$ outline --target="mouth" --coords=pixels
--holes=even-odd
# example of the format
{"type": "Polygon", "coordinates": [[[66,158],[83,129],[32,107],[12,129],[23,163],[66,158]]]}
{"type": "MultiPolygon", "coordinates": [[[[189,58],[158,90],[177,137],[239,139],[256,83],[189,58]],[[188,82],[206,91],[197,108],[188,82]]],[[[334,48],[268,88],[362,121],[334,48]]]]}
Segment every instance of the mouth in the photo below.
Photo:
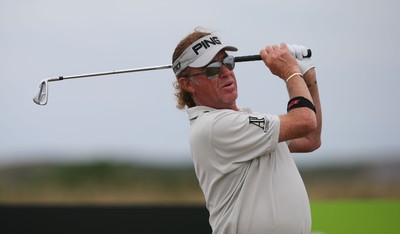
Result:
{"type": "Polygon", "coordinates": [[[233,82],[228,82],[224,84],[221,86],[221,89],[232,89],[236,87],[235,83],[233,82]]]}

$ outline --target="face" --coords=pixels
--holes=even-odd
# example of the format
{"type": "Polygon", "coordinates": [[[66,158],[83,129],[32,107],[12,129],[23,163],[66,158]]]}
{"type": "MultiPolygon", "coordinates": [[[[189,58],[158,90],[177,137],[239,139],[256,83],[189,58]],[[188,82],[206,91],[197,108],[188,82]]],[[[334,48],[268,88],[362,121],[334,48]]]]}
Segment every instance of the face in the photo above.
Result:
{"type": "MultiPolygon", "coordinates": [[[[236,100],[238,96],[237,88],[237,84],[234,72],[229,70],[222,63],[219,75],[212,79],[209,79],[203,72],[205,68],[193,68],[189,67],[187,71],[187,75],[198,74],[194,76],[184,77],[179,78],[179,84],[186,90],[191,93],[194,100],[197,106],[206,106],[211,107],[217,109],[229,109],[238,110],[236,104],[236,100]]],[[[214,58],[210,63],[218,61],[222,61],[227,55],[225,51],[220,51],[214,58]]]]}

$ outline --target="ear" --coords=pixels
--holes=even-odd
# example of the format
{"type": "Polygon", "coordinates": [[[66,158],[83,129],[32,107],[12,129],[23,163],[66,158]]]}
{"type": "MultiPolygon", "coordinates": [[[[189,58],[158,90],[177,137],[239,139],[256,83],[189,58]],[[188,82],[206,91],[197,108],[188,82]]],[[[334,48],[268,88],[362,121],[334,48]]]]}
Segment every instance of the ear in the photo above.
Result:
{"type": "Polygon", "coordinates": [[[178,82],[181,88],[190,93],[194,93],[195,91],[194,85],[193,84],[192,79],[188,79],[187,77],[180,77],[179,79],[178,77],[178,82]]]}

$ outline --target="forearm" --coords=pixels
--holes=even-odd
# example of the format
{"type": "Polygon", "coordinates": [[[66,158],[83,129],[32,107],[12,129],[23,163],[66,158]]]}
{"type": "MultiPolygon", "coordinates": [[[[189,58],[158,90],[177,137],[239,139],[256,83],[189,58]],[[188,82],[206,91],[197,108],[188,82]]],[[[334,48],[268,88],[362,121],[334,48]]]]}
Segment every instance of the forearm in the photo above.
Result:
{"type": "Polygon", "coordinates": [[[300,96],[304,97],[308,99],[312,102],[313,102],[312,97],[308,88],[308,86],[305,81],[300,75],[296,75],[296,76],[290,79],[286,84],[289,97],[289,99],[291,99],[295,97],[300,96]]]}
{"type": "Polygon", "coordinates": [[[318,140],[320,140],[320,138],[322,130],[322,112],[321,103],[320,99],[318,86],[316,76],[316,72],[314,68],[312,68],[304,75],[304,79],[306,83],[311,96],[314,103],[315,109],[316,107],[317,128],[312,132],[308,135],[318,140]]]}
{"type": "Polygon", "coordinates": [[[308,89],[313,101],[314,105],[316,109],[316,115],[317,127],[312,131],[304,137],[293,140],[289,146],[290,150],[293,152],[308,152],[313,151],[320,147],[321,143],[322,121],[322,112],[320,99],[317,81],[316,76],[315,69],[313,68],[308,71],[304,76],[304,80],[307,85],[308,89]]]}

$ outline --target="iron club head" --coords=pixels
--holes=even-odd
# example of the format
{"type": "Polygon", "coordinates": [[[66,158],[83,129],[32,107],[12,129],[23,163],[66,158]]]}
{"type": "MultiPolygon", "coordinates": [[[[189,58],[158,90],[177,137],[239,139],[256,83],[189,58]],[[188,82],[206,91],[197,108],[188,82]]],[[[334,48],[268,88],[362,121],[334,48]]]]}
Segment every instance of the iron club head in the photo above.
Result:
{"type": "Polygon", "coordinates": [[[41,105],[46,105],[48,100],[48,79],[47,81],[46,79],[41,81],[37,90],[34,95],[33,100],[36,104],[41,105]]]}

